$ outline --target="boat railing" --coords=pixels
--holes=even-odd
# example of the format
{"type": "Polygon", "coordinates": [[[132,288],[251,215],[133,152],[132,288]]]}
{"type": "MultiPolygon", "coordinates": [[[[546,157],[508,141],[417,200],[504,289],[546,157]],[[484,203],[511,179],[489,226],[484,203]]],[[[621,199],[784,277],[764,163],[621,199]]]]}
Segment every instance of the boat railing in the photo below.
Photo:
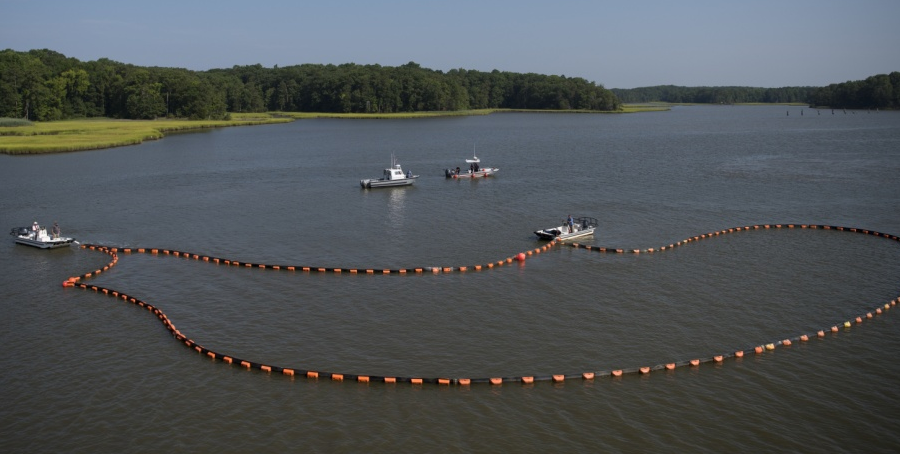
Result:
{"type": "Polygon", "coordinates": [[[598,219],[591,217],[578,217],[573,219],[573,223],[580,229],[595,228],[599,225],[598,219]]]}

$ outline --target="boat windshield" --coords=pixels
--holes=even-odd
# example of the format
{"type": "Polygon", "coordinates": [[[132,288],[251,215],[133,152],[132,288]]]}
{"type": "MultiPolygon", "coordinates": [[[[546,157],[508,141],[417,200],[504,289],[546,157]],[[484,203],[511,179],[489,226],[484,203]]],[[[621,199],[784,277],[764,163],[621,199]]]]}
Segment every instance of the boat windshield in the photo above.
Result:
{"type": "Polygon", "coordinates": [[[599,224],[597,218],[587,217],[578,217],[573,219],[575,225],[579,226],[582,229],[592,228],[596,228],[599,224]]]}

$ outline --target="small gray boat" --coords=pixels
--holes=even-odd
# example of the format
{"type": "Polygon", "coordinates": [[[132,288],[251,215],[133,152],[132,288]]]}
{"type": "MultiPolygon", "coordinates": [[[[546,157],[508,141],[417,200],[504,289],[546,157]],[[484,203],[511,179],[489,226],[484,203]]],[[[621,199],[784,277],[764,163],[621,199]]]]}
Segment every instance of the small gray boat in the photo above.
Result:
{"type": "Polygon", "coordinates": [[[555,240],[553,239],[567,240],[574,239],[586,236],[592,235],[598,225],[597,219],[590,217],[581,217],[573,218],[570,216],[561,226],[538,230],[534,232],[539,238],[546,240],[555,240]]]}
{"type": "Polygon", "coordinates": [[[451,168],[445,169],[445,175],[447,178],[460,179],[470,178],[472,179],[491,176],[498,172],[500,168],[486,167],[482,167],[480,159],[474,154],[474,145],[473,147],[473,158],[464,160],[469,167],[465,168],[456,167],[455,169],[451,168]]]}
{"type": "Polygon", "coordinates": [[[391,158],[391,167],[384,169],[383,177],[376,179],[363,179],[359,181],[362,188],[371,188],[388,187],[412,185],[419,176],[407,171],[406,175],[392,153],[391,158]]]}
{"type": "Polygon", "coordinates": [[[10,234],[15,236],[15,243],[43,249],[50,249],[64,247],[69,245],[75,241],[74,238],[63,237],[55,235],[52,236],[48,234],[46,228],[39,228],[17,227],[11,229],[10,234]]]}

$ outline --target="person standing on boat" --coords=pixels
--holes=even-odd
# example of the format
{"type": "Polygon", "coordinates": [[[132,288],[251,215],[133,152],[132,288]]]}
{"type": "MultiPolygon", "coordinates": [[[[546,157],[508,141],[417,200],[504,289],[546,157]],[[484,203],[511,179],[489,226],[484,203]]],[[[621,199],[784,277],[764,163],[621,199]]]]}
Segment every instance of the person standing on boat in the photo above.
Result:
{"type": "Polygon", "coordinates": [[[58,239],[60,237],[61,231],[57,221],[55,221],[52,228],[52,234],[54,239],[58,239]]]}
{"type": "Polygon", "coordinates": [[[571,215],[568,215],[567,222],[569,234],[573,232],[574,221],[571,215]]]}
{"type": "Polygon", "coordinates": [[[38,240],[40,227],[37,221],[34,221],[33,225],[32,226],[33,239],[38,240]]]}

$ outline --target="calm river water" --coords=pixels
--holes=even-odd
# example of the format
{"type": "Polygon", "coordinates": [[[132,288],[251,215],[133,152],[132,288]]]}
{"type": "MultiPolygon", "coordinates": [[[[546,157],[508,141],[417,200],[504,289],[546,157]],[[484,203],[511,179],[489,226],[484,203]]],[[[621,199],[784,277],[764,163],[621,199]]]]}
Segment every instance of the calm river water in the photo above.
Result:
{"type": "MultiPolygon", "coordinates": [[[[809,333],[813,339],[759,354],[666,371],[554,383],[453,386],[343,382],[250,371],[202,356],[180,343],[148,311],[105,295],[59,285],[64,280],[104,266],[109,256],[76,248],[46,251],[15,245],[11,237],[0,246],[0,341],[0,451],[5,452],[376,452],[897,452],[900,448],[900,307],[866,320],[864,315],[900,296],[900,243],[868,235],[808,229],[762,229],[718,236],[662,252],[618,255],[561,247],[491,270],[415,275],[358,275],[249,269],[146,254],[121,255],[117,266],[89,282],[119,290],[159,307],[186,336],[217,352],[281,367],[400,377],[483,377],[570,374],[654,365],[724,354],[809,333]],[[862,315],[865,321],[819,339],[814,334],[862,315]]],[[[900,234],[900,112],[835,112],[796,107],[697,107],[654,113],[615,115],[513,113],[474,117],[403,120],[316,120],[175,135],[139,146],[44,156],[0,156],[0,221],[4,228],[59,221],[64,233],[86,243],[179,250],[256,263],[380,269],[469,266],[495,262],[541,246],[531,231],[559,224],[568,214],[598,217],[601,225],[591,245],[632,249],[656,248],[691,237],[732,227],[776,223],[829,224],[900,234]],[[420,177],[414,187],[362,191],[357,181],[379,176],[392,155],[420,177]],[[474,151],[486,165],[501,168],[497,178],[475,181],[446,180],[442,169],[463,164],[474,151]]]]}

